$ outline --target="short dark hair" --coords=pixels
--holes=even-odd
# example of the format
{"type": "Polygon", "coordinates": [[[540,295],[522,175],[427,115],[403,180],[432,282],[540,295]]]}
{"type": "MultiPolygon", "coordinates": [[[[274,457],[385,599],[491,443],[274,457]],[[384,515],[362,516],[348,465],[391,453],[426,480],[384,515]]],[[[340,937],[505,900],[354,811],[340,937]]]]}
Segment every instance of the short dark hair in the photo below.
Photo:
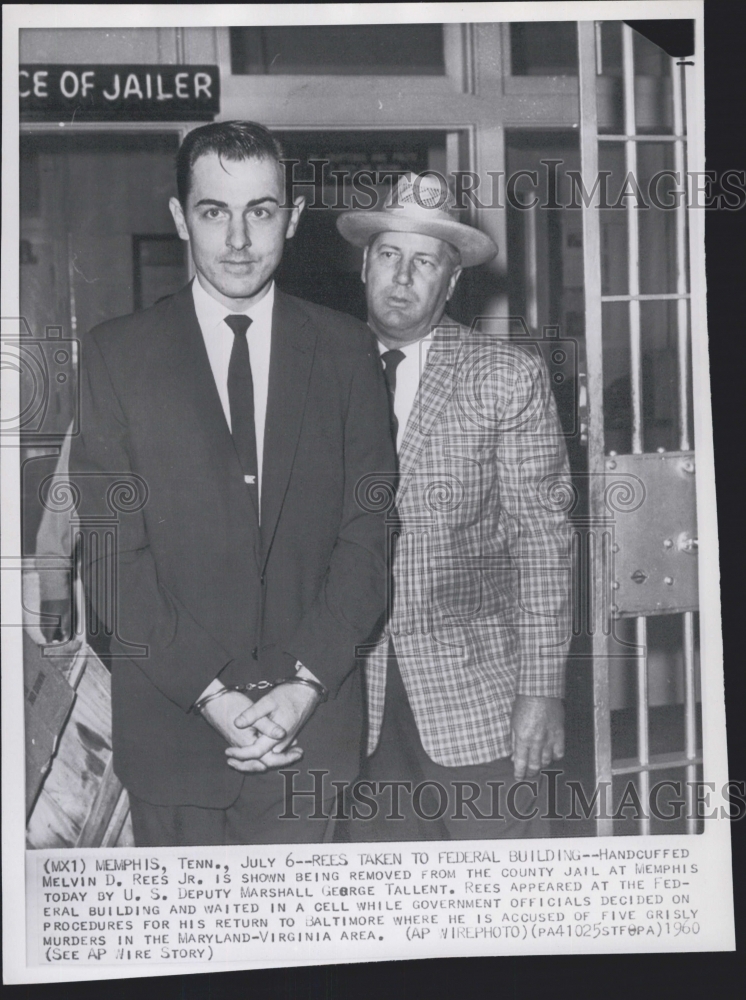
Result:
{"type": "Polygon", "coordinates": [[[207,124],[189,132],[182,143],[177,155],[176,166],[177,189],[179,201],[185,206],[190,187],[191,173],[195,161],[201,156],[212,153],[233,162],[251,159],[273,159],[279,164],[284,155],[282,144],[263,126],[255,122],[234,120],[207,124]]]}

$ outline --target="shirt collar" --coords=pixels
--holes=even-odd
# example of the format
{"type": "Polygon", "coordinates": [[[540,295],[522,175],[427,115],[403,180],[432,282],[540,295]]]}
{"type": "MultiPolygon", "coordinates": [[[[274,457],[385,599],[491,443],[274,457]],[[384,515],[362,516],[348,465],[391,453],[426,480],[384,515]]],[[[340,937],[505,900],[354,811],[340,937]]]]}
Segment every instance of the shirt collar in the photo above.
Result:
{"type": "MultiPolygon", "coordinates": [[[[437,338],[441,328],[446,327],[459,326],[445,312],[441,317],[439,321],[432,326],[429,333],[425,337],[411,343],[405,347],[399,348],[404,354],[407,359],[421,353],[423,360],[426,360],[428,352],[437,338]]],[[[382,356],[389,348],[385,345],[376,337],[379,351],[382,356]]]]}
{"type": "MultiPolygon", "coordinates": [[[[427,336],[398,349],[405,355],[405,358],[420,356],[425,360],[433,341],[433,330],[427,336]]],[[[380,355],[385,353],[391,349],[379,340],[377,342],[380,355]]]]}
{"type": "Polygon", "coordinates": [[[224,323],[225,318],[229,315],[245,314],[251,318],[253,323],[264,320],[271,322],[275,293],[274,281],[262,299],[243,311],[232,310],[216,300],[202,285],[195,276],[192,286],[193,297],[198,320],[202,328],[214,328],[224,323]]]}

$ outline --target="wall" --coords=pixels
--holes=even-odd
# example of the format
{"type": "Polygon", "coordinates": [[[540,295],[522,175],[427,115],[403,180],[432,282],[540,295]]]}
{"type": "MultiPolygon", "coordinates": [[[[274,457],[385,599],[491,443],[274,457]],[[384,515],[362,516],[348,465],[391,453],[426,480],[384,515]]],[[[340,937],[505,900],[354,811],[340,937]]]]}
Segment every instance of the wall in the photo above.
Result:
{"type": "Polygon", "coordinates": [[[187,29],[169,28],[153,29],[141,28],[117,30],[91,28],[58,30],[40,29],[24,29],[20,31],[19,54],[21,63],[54,63],[149,64],[200,63],[215,64],[218,60],[216,33],[213,28],[193,28],[187,29]]]}

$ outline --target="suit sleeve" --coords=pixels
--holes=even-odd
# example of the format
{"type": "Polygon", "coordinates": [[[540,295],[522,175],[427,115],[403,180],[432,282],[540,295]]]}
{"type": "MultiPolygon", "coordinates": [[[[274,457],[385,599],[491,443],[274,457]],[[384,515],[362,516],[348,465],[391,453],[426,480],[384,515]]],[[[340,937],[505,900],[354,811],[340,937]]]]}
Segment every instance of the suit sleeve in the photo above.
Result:
{"type": "MultiPolygon", "coordinates": [[[[88,599],[101,622],[111,621],[111,611],[105,606],[111,592],[101,585],[102,579],[116,579],[115,634],[111,644],[115,647],[117,634],[125,641],[133,639],[146,647],[145,655],[130,657],[163,695],[187,712],[205,688],[231,660],[220,644],[197,623],[184,606],[159,582],[157,566],[149,544],[142,509],[133,509],[118,513],[116,543],[113,555],[108,556],[89,545],[83,561],[84,583],[88,599]]],[[[94,332],[85,339],[81,356],[81,429],[71,448],[70,464],[71,480],[79,488],[78,516],[83,532],[96,530],[92,522],[86,530],[86,519],[111,513],[108,491],[115,481],[135,482],[129,451],[126,417],[120,405],[94,332]]]]}
{"type": "Polygon", "coordinates": [[[371,638],[385,611],[387,582],[385,510],[372,511],[359,503],[357,487],[365,477],[378,473],[383,481],[391,482],[396,462],[390,430],[388,401],[379,360],[371,349],[358,363],[352,378],[346,417],[344,439],[344,471],[345,491],[342,520],[323,585],[285,650],[314,673],[333,695],[355,665],[356,648],[371,638]]]}
{"type": "Polygon", "coordinates": [[[507,367],[511,373],[509,390],[503,382],[497,451],[499,496],[503,516],[508,518],[507,533],[510,564],[517,596],[514,623],[518,655],[517,695],[563,697],[569,619],[569,536],[567,514],[572,494],[566,450],[555,403],[544,362],[520,348],[507,367]]]}

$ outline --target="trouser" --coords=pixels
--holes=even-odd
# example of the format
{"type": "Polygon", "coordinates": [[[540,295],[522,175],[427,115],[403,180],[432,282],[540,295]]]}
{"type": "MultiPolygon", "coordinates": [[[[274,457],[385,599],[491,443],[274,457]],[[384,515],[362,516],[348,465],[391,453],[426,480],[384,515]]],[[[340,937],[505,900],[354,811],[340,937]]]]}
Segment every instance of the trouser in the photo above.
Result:
{"type": "MultiPolygon", "coordinates": [[[[247,775],[240,794],[234,803],[226,809],[205,808],[187,805],[169,806],[148,803],[129,794],[135,844],[139,847],[324,843],[332,841],[334,819],[311,818],[316,804],[308,797],[297,798],[292,805],[293,816],[282,818],[286,810],[286,786],[282,775],[277,770],[265,773],[247,775]]],[[[327,818],[333,811],[330,805],[322,810],[327,818]]]]}
{"type": "Polygon", "coordinates": [[[362,779],[370,784],[364,787],[366,797],[374,799],[378,808],[374,816],[361,818],[372,809],[359,805],[349,824],[349,837],[353,842],[423,840],[475,840],[548,837],[550,833],[546,812],[547,792],[545,779],[540,775],[525,782],[515,782],[511,757],[485,763],[459,767],[445,767],[434,762],[424,750],[394,654],[391,649],[388,661],[384,715],[377,749],[363,766],[362,779]]]}

